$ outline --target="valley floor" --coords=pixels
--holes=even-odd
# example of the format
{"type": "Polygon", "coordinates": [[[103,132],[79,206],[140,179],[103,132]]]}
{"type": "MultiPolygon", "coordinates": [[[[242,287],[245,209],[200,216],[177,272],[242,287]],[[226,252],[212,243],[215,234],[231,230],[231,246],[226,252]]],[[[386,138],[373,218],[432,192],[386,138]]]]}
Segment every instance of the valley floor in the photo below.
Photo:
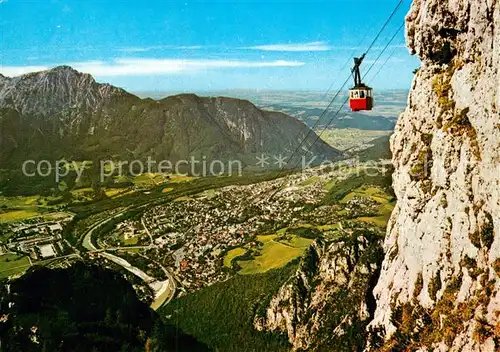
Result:
{"type": "MultiPolygon", "coordinates": [[[[156,311],[169,302],[163,311],[167,320],[175,306],[185,313],[175,318],[183,329],[211,347],[221,348],[222,337],[207,338],[204,327],[195,325],[195,319],[201,324],[206,324],[205,319],[218,319],[210,324],[223,324],[217,317],[196,317],[197,304],[210,305],[204,300],[222,289],[235,294],[228,302],[241,302],[222,309],[215,300],[207,309],[231,314],[243,309],[254,309],[272,296],[291,275],[311,245],[320,239],[332,240],[338,237],[354,224],[378,233],[383,232],[394,204],[390,183],[390,173],[385,163],[354,165],[349,161],[339,163],[334,167],[309,169],[301,173],[282,175],[277,180],[273,174],[235,179],[223,178],[210,180],[188,179],[177,182],[155,182],[150,190],[93,203],[70,207],[58,217],[48,213],[42,217],[19,221],[10,221],[3,227],[5,240],[0,257],[0,271],[3,277],[20,274],[32,265],[47,265],[51,267],[66,267],[76,260],[92,261],[122,272],[134,285],[140,298],[148,302],[156,311]],[[258,291],[242,292],[257,282],[261,286],[258,291]],[[49,245],[52,251],[48,254],[40,250],[49,245]],[[238,295],[247,297],[242,302],[238,295]]],[[[249,337],[276,351],[288,345],[285,338],[256,331],[250,320],[241,326],[241,337],[249,337]]],[[[220,334],[231,333],[220,326],[220,334]]]]}

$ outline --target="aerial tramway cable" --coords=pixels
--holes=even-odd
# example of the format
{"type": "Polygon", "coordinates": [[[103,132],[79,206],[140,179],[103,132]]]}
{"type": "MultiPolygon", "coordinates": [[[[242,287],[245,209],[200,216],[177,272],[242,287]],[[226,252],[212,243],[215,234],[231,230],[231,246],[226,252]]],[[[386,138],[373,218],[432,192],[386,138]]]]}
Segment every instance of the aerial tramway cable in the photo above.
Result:
{"type": "MultiPolygon", "coordinates": [[[[304,141],[308,139],[313,130],[318,126],[328,110],[336,99],[347,82],[345,82],[329,103],[320,116],[315,122],[312,127],[310,127],[306,135],[297,149],[300,148],[304,141]]],[[[339,73],[334,80],[322,98],[323,99],[327,97],[334,85],[340,77],[340,73],[348,66],[357,51],[354,49],[348,57],[346,61],[342,67],[339,71],[339,73]]],[[[361,45],[364,42],[368,35],[367,31],[363,38],[360,42],[361,45]]],[[[286,165],[288,164],[295,154],[297,150],[292,153],[292,157],[288,159],[286,165]]],[[[295,140],[301,136],[297,134],[295,140]]],[[[350,79],[348,77],[347,81],[350,79]]],[[[283,169],[280,170],[283,171],[283,169]]]]}
{"type": "Polygon", "coordinates": [[[396,13],[399,9],[399,7],[403,4],[404,0],[400,0],[391,14],[375,38],[370,45],[365,53],[366,56],[368,53],[372,48],[380,36],[392,19],[396,13]]]}
{"type": "MultiPolygon", "coordinates": [[[[351,72],[347,79],[339,89],[328,105],[324,110],[316,122],[314,126],[310,129],[306,135],[301,141],[289,158],[288,158],[286,163],[280,170],[276,178],[279,178],[281,173],[292,160],[296,154],[299,150],[304,144],[311,134],[313,130],[319,122],[324,116],[328,111],[333,104],[336,99],[340,94],[351,78],[351,72]]],[[[368,54],[382,33],[386,28],[405,0],[399,0],[399,1],[392,12],[363,55],[363,58],[368,54]]],[[[348,101],[348,98],[341,106],[334,116],[325,127],[322,131],[321,134],[326,130],[333,120],[338,114],[348,101]]],[[[393,40],[401,28],[399,28],[397,33],[392,37],[390,42],[386,45],[381,54],[383,54],[392,40],[393,40]]],[[[365,75],[370,72],[370,71],[381,56],[379,55],[365,75]]],[[[315,144],[319,138],[319,135],[311,145],[312,148],[315,144]]],[[[295,168],[298,164],[293,167],[295,168]]]]}
{"type": "MultiPolygon", "coordinates": [[[[364,72],[363,79],[367,76],[384,53],[401,30],[404,27],[405,23],[403,23],[389,41],[381,52],[376,59],[365,73],[364,72]]],[[[311,149],[315,144],[321,137],[321,136],[328,127],[338,115],[343,108],[349,100],[349,96],[347,98],[340,107],[330,120],[329,122],[317,136],[315,140],[311,145],[311,149]]],[[[392,56],[395,52],[395,49],[391,54],[385,61],[381,67],[377,72],[372,78],[372,81],[387,63],[392,56]]],[[[294,166],[297,167],[298,163],[294,166]]]]}
{"type": "MultiPolygon", "coordinates": [[[[349,55],[346,61],[336,76],[335,80],[333,81],[326,92],[323,96],[323,99],[326,98],[332,89],[335,83],[339,80],[340,76],[340,73],[344,71],[352,61],[352,59],[356,53],[357,49],[356,46],[349,55]]],[[[363,38],[359,43],[359,47],[363,43],[368,36],[368,31],[365,31],[365,33],[363,38]]]]}
{"type": "MultiPolygon", "coordinates": [[[[390,53],[384,62],[380,67],[376,73],[371,78],[369,82],[370,85],[378,75],[388,62],[394,55],[396,51],[398,48],[398,46],[394,46],[393,50],[390,53]]],[[[404,43],[403,41],[402,46],[404,43]]]]}
{"type": "MultiPolygon", "coordinates": [[[[309,129],[306,135],[295,149],[284,165],[280,170],[277,177],[278,179],[281,173],[292,160],[296,154],[299,150],[304,144],[307,140],[313,131],[318,125],[322,119],[331,107],[336,99],[340,94],[347,84],[351,78],[351,72],[348,77],[331,100],[320,116],[316,121],[313,126],[309,129]]],[[[390,22],[397,12],[405,0],[399,0],[395,7],[388,18],[383,25],[365,52],[362,57],[364,58],[370,51],[390,22]]],[[[315,141],[311,146],[312,146],[317,142],[315,141]]],[[[327,126],[331,123],[331,119],[327,126]]]]}

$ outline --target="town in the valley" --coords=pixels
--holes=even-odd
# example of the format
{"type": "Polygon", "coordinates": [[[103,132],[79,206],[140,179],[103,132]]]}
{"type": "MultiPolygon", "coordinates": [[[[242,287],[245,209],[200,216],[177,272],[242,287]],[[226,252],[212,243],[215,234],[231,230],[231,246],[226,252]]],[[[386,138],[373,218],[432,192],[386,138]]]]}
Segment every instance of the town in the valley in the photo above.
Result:
{"type": "MultiPolygon", "coordinates": [[[[317,236],[335,236],[352,219],[356,224],[382,232],[394,203],[389,191],[381,186],[355,185],[333,200],[325,200],[331,190],[349,180],[372,172],[380,178],[386,170],[386,163],[366,163],[353,168],[352,163],[342,162],[336,167],[317,167],[276,179],[249,185],[231,185],[220,188],[207,189],[198,193],[177,197],[161,204],[147,204],[129,216],[125,208],[118,208],[115,212],[101,213],[98,221],[83,233],[80,243],[70,243],[62,234],[74,215],[66,213],[48,222],[42,217],[11,222],[2,227],[3,238],[1,251],[29,259],[16,268],[27,269],[31,266],[48,263],[53,266],[59,259],[72,260],[87,260],[124,270],[128,277],[133,277],[138,290],[147,290],[151,293],[142,296],[152,298],[158,304],[175,297],[227,279],[236,274],[253,274],[277,268],[302,255],[317,236]]],[[[167,194],[176,188],[169,185],[162,191],[167,194]]]]}

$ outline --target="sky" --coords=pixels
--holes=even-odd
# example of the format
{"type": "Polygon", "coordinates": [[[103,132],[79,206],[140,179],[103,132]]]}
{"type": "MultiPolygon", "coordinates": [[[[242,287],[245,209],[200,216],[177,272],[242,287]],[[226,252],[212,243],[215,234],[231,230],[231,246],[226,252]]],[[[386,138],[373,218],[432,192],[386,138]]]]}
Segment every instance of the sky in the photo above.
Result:
{"type": "MultiPolygon", "coordinates": [[[[330,86],[339,87],[347,80],[353,56],[359,56],[367,49],[397,4],[398,0],[260,1],[158,1],[115,1],[97,0],[75,1],[37,0],[0,0],[0,73],[11,77],[60,65],[69,65],[80,71],[90,73],[100,82],[107,82],[132,91],[158,91],[197,92],[236,89],[286,90],[311,90],[326,91],[330,86]]],[[[410,0],[405,1],[364,60],[363,73],[369,70],[364,80],[376,89],[409,89],[414,70],[419,66],[418,59],[409,55],[404,43],[404,30],[398,31],[410,6],[410,0]],[[382,49],[396,33],[395,39],[383,54],[382,49]]]]}

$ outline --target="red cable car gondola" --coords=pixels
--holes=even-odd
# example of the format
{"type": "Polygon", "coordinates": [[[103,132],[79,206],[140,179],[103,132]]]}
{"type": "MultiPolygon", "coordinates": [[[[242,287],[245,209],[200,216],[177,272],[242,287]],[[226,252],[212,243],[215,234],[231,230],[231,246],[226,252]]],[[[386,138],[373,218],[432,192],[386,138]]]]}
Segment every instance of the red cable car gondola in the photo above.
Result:
{"type": "Polygon", "coordinates": [[[350,107],[353,112],[365,110],[372,110],[373,106],[373,98],[372,89],[364,84],[361,80],[361,76],[359,68],[365,56],[365,53],[359,58],[354,58],[354,66],[352,71],[354,78],[355,86],[349,90],[349,103],[350,107]]]}

